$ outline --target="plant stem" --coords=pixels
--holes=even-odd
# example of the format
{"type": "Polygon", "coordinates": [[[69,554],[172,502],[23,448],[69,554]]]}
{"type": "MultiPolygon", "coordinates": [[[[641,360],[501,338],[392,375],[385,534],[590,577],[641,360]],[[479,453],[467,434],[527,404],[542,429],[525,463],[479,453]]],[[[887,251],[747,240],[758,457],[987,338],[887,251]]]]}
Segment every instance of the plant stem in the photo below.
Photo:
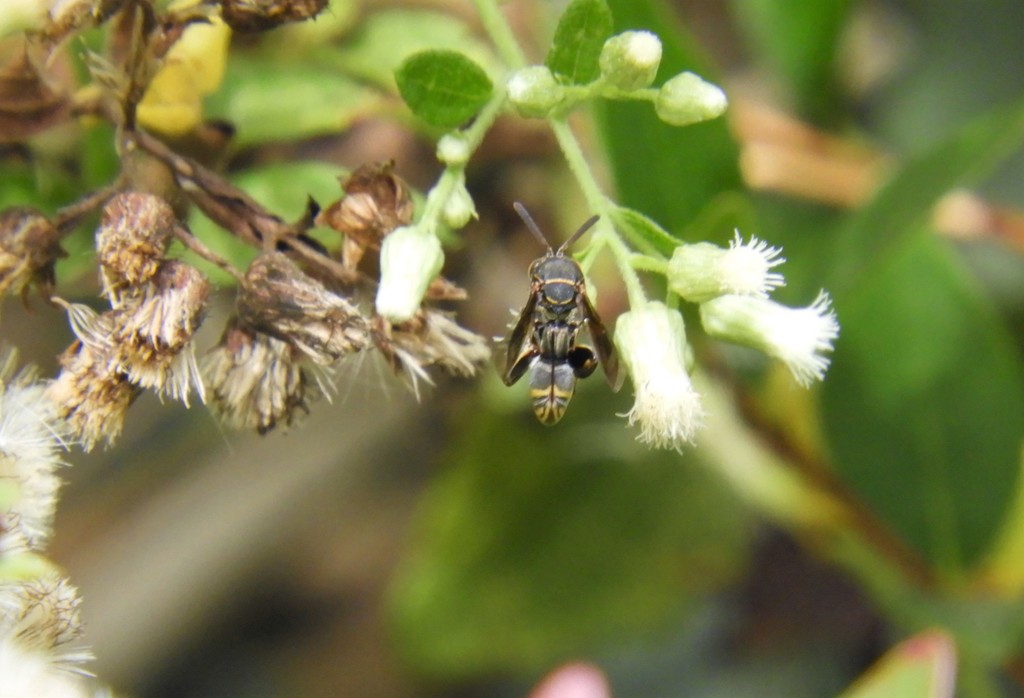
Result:
{"type": "Polygon", "coordinates": [[[474,0],[474,4],[486,31],[495,45],[502,59],[510,69],[517,69],[526,65],[526,59],[508,23],[498,7],[496,0],[474,0]]]}
{"type": "MultiPolygon", "coordinates": [[[[589,207],[603,218],[598,224],[592,244],[597,250],[602,246],[607,246],[614,258],[624,282],[631,307],[636,308],[646,303],[647,299],[637,274],[631,264],[631,252],[616,232],[611,222],[611,208],[607,199],[602,192],[588,164],[578,141],[564,118],[551,118],[549,122],[571,171],[579,184],[589,207]]],[[[587,260],[592,259],[592,255],[588,255],[587,260]]]]}

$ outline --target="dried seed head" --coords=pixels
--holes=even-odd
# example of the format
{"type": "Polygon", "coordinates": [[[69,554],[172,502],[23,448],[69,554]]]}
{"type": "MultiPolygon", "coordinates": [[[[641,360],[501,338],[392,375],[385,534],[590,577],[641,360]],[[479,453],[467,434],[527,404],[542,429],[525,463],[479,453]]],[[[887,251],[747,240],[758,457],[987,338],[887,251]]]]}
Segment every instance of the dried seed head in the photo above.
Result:
{"type": "Polygon", "coordinates": [[[210,284],[199,271],[181,261],[169,260],[163,264],[150,282],[130,295],[122,297],[123,305],[112,313],[111,355],[114,369],[124,373],[139,387],[156,389],[161,394],[188,403],[189,387],[194,384],[202,400],[204,396],[191,341],[203,318],[210,284]]]}
{"type": "Polygon", "coordinates": [[[19,583],[0,586],[0,610],[11,625],[9,634],[25,649],[48,653],[80,638],[82,633],[82,626],[78,610],[80,602],[76,588],[63,578],[53,575],[19,583]]]}
{"type": "Polygon", "coordinates": [[[284,24],[313,18],[327,6],[329,0],[222,0],[221,14],[224,21],[234,29],[241,32],[255,32],[268,30],[284,24]]]}
{"type": "MultiPolygon", "coordinates": [[[[60,358],[62,371],[46,390],[46,394],[55,407],[57,417],[66,421],[70,434],[89,452],[101,438],[110,446],[122,432],[126,412],[138,393],[138,388],[132,384],[126,375],[112,368],[114,363],[110,350],[78,340],[71,345],[60,358]]],[[[109,315],[97,316],[103,319],[101,324],[109,323],[109,315]]]]}
{"type": "Polygon", "coordinates": [[[100,226],[97,232],[97,248],[107,294],[114,302],[124,286],[136,286],[148,280],[156,273],[164,259],[177,223],[173,210],[169,204],[158,196],[137,192],[117,194],[105,206],[100,226]]]}
{"type": "Polygon", "coordinates": [[[209,404],[229,426],[241,429],[255,429],[261,434],[269,431],[279,424],[290,425],[300,416],[308,412],[307,402],[319,396],[320,392],[316,383],[301,366],[301,355],[291,344],[262,333],[246,328],[236,317],[227,327],[219,343],[203,358],[201,370],[207,387],[209,404]]]}
{"type": "Polygon", "coordinates": [[[486,339],[458,325],[449,314],[434,310],[422,309],[409,321],[392,325],[382,318],[377,318],[374,339],[375,344],[396,369],[404,371],[414,392],[418,395],[418,383],[420,379],[432,384],[426,369],[432,366],[438,366],[450,373],[468,377],[476,374],[477,367],[488,362],[492,353],[486,339]]]}
{"type": "Polygon", "coordinates": [[[283,254],[274,252],[263,254],[252,262],[240,289],[237,306],[241,321],[247,326],[292,344],[316,363],[326,365],[343,356],[363,349],[368,343],[368,323],[356,307],[344,298],[330,291],[322,284],[306,274],[283,254]]]}
{"type": "Polygon", "coordinates": [[[45,216],[31,208],[23,207],[13,207],[0,212],[0,293],[23,294],[30,284],[35,283],[46,296],[50,295],[55,281],[54,266],[57,259],[67,255],[59,245],[59,235],[57,229],[45,216]]]}
{"type": "Polygon", "coordinates": [[[383,238],[398,226],[410,224],[415,208],[405,181],[393,173],[393,162],[361,166],[341,182],[345,193],[343,197],[322,211],[317,219],[317,224],[328,226],[344,234],[343,263],[350,269],[355,269],[366,250],[379,249],[383,238]]]}

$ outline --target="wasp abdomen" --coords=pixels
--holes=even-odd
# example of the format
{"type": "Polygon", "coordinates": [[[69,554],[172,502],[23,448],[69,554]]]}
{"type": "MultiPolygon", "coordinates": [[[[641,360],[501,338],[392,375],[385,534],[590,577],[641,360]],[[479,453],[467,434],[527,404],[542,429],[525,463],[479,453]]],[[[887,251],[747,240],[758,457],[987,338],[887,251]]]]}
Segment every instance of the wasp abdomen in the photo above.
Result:
{"type": "Polygon", "coordinates": [[[530,394],[534,413],[540,422],[546,425],[554,425],[562,418],[575,389],[576,376],[571,366],[565,361],[553,361],[544,357],[538,357],[531,368],[530,379],[530,394]]]}

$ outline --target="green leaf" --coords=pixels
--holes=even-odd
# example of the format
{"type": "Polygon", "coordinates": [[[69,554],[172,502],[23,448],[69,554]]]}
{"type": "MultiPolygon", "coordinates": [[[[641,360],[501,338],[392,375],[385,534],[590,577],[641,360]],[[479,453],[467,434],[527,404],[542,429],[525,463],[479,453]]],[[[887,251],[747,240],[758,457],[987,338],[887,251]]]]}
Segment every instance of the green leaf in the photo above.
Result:
{"type": "Polygon", "coordinates": [[[780,72],[791,85],[803,113],[818,121],[826,120],[836,113],[840,96],[835,71],[840,34],[845,26],[851,3],[847,0],[733,0],[730,5],[739,25],[750,39],[750,43],[773,68],[780,72]]]}
{"type": "Polygon", "coordinates": [[[953,698],[957,665],[956,647],[952,639],[947,634],[937,631],[926,631],[900,643],[875,664],[852,686],[841,694],[841,698],[953,698]]]}
{"type": "Polygon", "coordinates": [[[274,141],[286,141],[342,131],[361,115],[379,107],[382,96],[330,66],[308,61],[286,60],[270,55],[240,54],[231,58],[222,89],[208,99],[208,114],[230,120],[237,128],[237,144],[245,146],[274,141]]]}
{"type": "Polygon", "coordinates": [[[461,125],[474,116],[488,101],[493,91],[493,85],[484,70],[471,59],[459,52],[446,50],[430,50],[417,53],[405,60],[396,72],[396,79],[401,96],[416,115],[428,123],[444,128],[453,128],[461,125]]]}
{"type": "Polygon", "coordinates": [[[1012,501],[1024,428],[1024,382],[1019,359],[999,318],[947,247],[929,233],[919,229],[873,268],[854,293],[835,299],[841,330],[831,369],[824,384],[823,407],[830,444],[840,474],[871,508],[949,579],[956,581],[986,550],[1012,501]]]}
{"type": "Polygon", "coordinates": [[[650,218],[639,212],[625,207],[617,207],[612,214],[615,227],[624,235],[637,250],[646,253],[655,253],[667,257],[671,256],[674,249],[681,243],[650,218]]]}
{"type": "MultiPolygon", "coordinates": [[[[672,127],[658,120],[650,104],[601,100],[594,105],[616,186],[617,200],[625,206],[642,212],[670,231],[682,231],[720,196],[732,196],[741,186],[738,164],[738,150],[723,118],[687,127],[672,127]]],[[[714,78],[708,61],[701,56],[695,44],[677,25],[662,3],[651,0],[611,0],[618,28],[646,28],[659,35],[663,43],[662,75],[691,70],[707,78],[714,78]]]]}
{"type": "Polygon", "coordinates": [[[585,84],[596,80],[600,76],[599,58],[604,42],[613,34],[613,14],[604,0],[573,0],[563,13],[557,26],[551,47],[545,61],[546,66],[558,77],[571,84],[585,84]]]}
{"type": "Polygon", "coordinates": [[[666,452],[647,455],[623,423],[583,421],[592,414],[608,415],[608,401],[597,401],[599,390],[584,385],[558,429],[541,428],[529,412],[525,386],[519,386],[522,407],[515,416],[477,409],[475,420],[460,422],[460,432],[466,436],[440,476],[432,481],[413,532],[415,543],[396,579],[391,600],[397,640],[407,660],[425,674],[446,678],[464,678],[486,672],[536,672],[566,658],[637,640],[675,624],[703,595],[735,579],[743,563],[749,530],[739,503],[709,469],[666,452]],[[625,461],[642,455],[642,464],[625,461]]]}
{"type": "Polygon", "coordinates": [[[354,77],[389,90],[394,89],[394,74],[404,60],[418,52],[431,49],[457,50],[475,60],[493,77],[501,72],[491,48],[477,37],[464,21],[452,14],[426,10],[417,10],[403,7],[398,9],[384,9],[372,12],[359,22],[358,30],[339,44],[317,53],[319,57],[354,77]]]}
{"type": "Polygon", "coordinates": [[[829,283],[834,293],[839,295],[863,277],[871,265],[884,258],[887,252],[918,231],[927,220],[936,201],[943,195],[956,187],[969,186],[991,171],[996,164],[1016,151],[1024,140],[1024,101],[1007,108],[993,111],[975,120],[944,143],[905,165],[899,172],[872,200],[867,206],[850,219],[838,233],[835,248],[835,260],[829,283]]]}

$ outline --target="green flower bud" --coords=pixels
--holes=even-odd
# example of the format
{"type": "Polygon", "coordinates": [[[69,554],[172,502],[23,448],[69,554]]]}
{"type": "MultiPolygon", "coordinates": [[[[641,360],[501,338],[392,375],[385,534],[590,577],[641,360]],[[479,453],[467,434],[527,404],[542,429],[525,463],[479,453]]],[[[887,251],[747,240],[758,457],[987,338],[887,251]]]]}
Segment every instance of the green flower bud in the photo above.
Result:
{"type": "Polygon", "coordinates": [[[445,134],[438,142],[436,153],[437,160],[449,166],[464,166],[468,161],[471,154],[470,148],[465,139],[461,135],[451,134],[445,134]]]}
{"type": "Polygon", "coordinates": [[[465,177],[464,172],[459,172],[456,184],[443,207],[442,216],[444,223],[453,229],[463,228],[471,219],[478,217],[473,200],[465,186],[465,177]]]}
{"type": "Polygon", "coordinates": [[[564,98],[564,90],[547,66],[537,65],[520,69],[513,74],[507,84],[509,99],[520,115],[527,117],[536,117],[543,118],[549,116],[555,108],[561,104],[564,98]]]}
{"type": "Polygon", "coordinates": [[[628,31],[609,38],[605,43],[601,52],[599,61],[601,72],[606,82],[620,89],[629,91],[648,87],[653,83],[659,66],[662,54],[662,46],[660,40],[655,34],[645,31],[628,31]]]}
{"type": "Polygon", "coordinates": [[[399,323],[411,319],[420,306],[429,283],[441,272],[444,256],[440,242],[432,232],[415,226],[404,226],[396,229],[384,239],[380,255],[381,279],[375,302],[377,314],[393,322],[399,323]]]}
{"type": "Polygon", "coordinates": [[[655,103],[656,112],[659,118],[667,123],[677,126],[685,126],[714,118],[723,114],[727,106],[727,98],[721,89],[690,72],[684,72],[668,80],[659,90],[655,103]]]}

